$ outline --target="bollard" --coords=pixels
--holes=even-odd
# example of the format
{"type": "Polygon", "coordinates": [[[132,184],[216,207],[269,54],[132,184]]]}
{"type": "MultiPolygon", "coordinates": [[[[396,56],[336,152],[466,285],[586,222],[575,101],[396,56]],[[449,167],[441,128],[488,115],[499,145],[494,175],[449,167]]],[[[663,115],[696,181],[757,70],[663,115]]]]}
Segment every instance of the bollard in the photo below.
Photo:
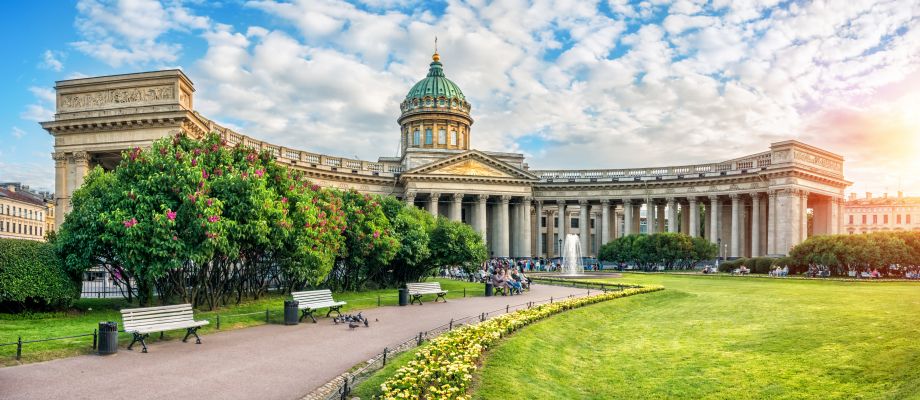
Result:
{"type": "Polygon", "coordinates": [[[382,362],[383,360],[383,366],[386,366],[388,352],[388,348],[386,347],[385,346],[383,353],[383,357],[382,362]]]}
{"type": "Polygon", "coordinates": [[[419,332],[417,340],[417,346],[420,346],[422,343],[422,332],[419,332]]]}
{"type": "Polygon", "coordinates": [[[219,331],[221,324],[220,319],[220,315],[218,314],[216,314],[216,329],[218,329],[219,331]]]}
{"type": "Polygon", "coordinates": [[[97,329],[94,329],[93,336],[93,338],[92,349],[95,350],[97,346],[97,329]]]}
{"type": "Polygon", "coordinates": [[[510,311],[510,305],[506,305],[506,313],[509,313],[510,311]]]}
{"type": "Polygon", "coordinates": [[[449,326],[449,331],[453,329],[452,328],[454,322],[453,317],[450,321],[449,326]]]}
{"type": "Polygon", "coordinates": [[[270,323],[269,322],[269,311],[267,308],[265,312],[265,316],[266,324],[270,323]]]}
{"type": "Polygon", "coordinates": [[[17,345],[16,356],[16,360],[20,360],[21,359],[22,345],[22,339],[20,335],[18,338],[17,345]]]}
{"type": "Polygon", "coordinates": [[[551,297],[550,300],[550,304],[554,303],[553,302],[553,297],[551,297]]]}
{"type": "Polygon", "coordinates": [[[380,307],[381,305],[381,297],[379,294],[377,297],[377,306],[380,307]]]}
{"type": "Polygon", "coordinates": [[[348,397],[348,393],[349,395],[351,390],[348,383],[348,379],[347,375],[344,379],[344,383],[343,385],[340,399],[342,400],[346,400],[348,397]]]}
{"type": "Polygon", "coordinates": [[[463,291],[463,297],[465,298],[467,297],[466,293],[466,289],[464,286],[463,291]]]}

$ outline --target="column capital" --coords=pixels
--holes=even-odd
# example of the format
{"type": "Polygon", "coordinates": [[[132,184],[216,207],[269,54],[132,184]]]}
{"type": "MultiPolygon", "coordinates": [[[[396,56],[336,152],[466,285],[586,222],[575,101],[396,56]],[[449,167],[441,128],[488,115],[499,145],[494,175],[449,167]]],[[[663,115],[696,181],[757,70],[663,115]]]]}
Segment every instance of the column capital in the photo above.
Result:
{"type": "Polygon", "coordinates": [[[609,206],[610,202],[610,200],[605,198],[600,200],[600,204],[603,206],[609,206]]]}
{"type": "Polygon", "coordinates": [[[755,200],[760,200],[761,196],[761,192],[752,192],[748,194],[750,195],[750,197],[755,200]]]}
{"type": "Polygon", "coordinates": [[[557,205],[564,206],[566,204],[566,200],[562,199],[557,199],[555,200],[557,204],[557,205]]]}
{"type": "Polygon", "coordinates": [[[512,196],[508,195],[501,195],[499,198],[501,203],[504,205],[507,205],[511,199],[512,196]]]}
{"type": "Polygon", "coordinates": [[[768,197],[772,199],[776,197],[778,193],[778,190],[776,189],[772,189],[767,192],[768,196],[768,197]]]}
{"type": "Polygon", "coordinates": [[[438,192],[432,192],[431,191],[430,196],[432,199],[441,197],[439,196],[442,194],[438,192]]]}
{"type": "Polygon", "coordinates": [[[416,197],[417,193],[413,191],[409,191],[405,193],[404,197],[407,199],[413,199],[413,201],[416,197]]]}
{"type": "Polygon", "coordinates": [[[84,151],[78,151],[72,153],[72,157],[75,161],[79,162],[80,161],[87,161],[91,158],[90,157],[88,153],[84,151]]]}
{"type": "Polygon", "coordinates": [[[628,206],[632,204],[632,199],[623,199],[623,201],[624,205],[628,206]]]}
{"type": "Polygon", "coordinates": [[[454,203],[455,202],[461,202],[464,196],[464,194],[462,193],[455,193],[452,195],[454,203]]]}
{"type": "Polygon", "coordinates": [[[535,205],[542,206],[543,204],[543,200],[541,199],[534,199],[533,201],[535,205]]]}
{"type": "Polygon", "coordinates": [[[718,201],[719,196],[717,195],[709,195],[708,198],[711,202],[718,201]]]}
{"type": "Polygon", "coordinates": [[[695,196],[688,198],[688,201],[691,205],[697,203],[698,201],[697,197],[695,196]]]}
{"type": "Polygon", "coordinates": [[[741,197],[740,194],[736,193],[731,193],[730,195],[729,193],[729,198],[734,202],[735,202],[739,201],[741,197]]]}
{"type": "Polygon", "coordinates": [[[676,200],[673,196],[671,197],[666,197],[665,200],[667,204],[673,206],[673,205],[676,201],[676,200]]]}
{"type": "Polygon", "coordinates": [[[533,199],[533,197],[531,196],[523,196],[522,198],[522,202],[526,202],[528,203],[532,201],[533,199]]]}
{"type": "Polygon", "coordinates": [[[485,203],[488,201],[489,195],[487,194],[480,194],[476,195],[476,198],[479,203],[485,203]]]}
{"type": "Polygon", "coordinates": [[[581,206],[585,206],[587,205],[589,201],[586,199],[580,199],[579,198],[578,203],[581,206]]]}

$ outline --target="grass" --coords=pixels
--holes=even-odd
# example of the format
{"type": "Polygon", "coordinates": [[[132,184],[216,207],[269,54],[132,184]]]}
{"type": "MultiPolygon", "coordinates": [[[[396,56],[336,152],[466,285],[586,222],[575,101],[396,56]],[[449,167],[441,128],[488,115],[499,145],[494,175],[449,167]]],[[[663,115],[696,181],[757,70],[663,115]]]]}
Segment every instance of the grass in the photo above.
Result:
{"type": "MultiPolygon", "coordinates": [[[[19,314],[0,314],[0,343],[13,343],[20,335],[24,341],[84,334],[91,334],[100,321],[116,321],[121,324],[119,309],[138,306],[128,304],[125,300],[103,299],[81,299],[67,312],[19,314]]],[[[273,323],[281,323],[283,318],[283,302],[288,296],[271,294],[257,300],[245,300],[239,305],[233,305],[210,311],[195,310],[196,319],[210,320],[210,324],[202,328],[198,333],[207,334],[218,331],[216,321],[219,313],[221,322],[220,331],[243,328],[265,323],[265,309],[270,310],[269,320],[273,323]]],[[[21,361],[15,361],[16,345],[0,347],[0,366],[7,366],[91,353],[92,336],[24,344],[21,361]]],[[[395,288],[368,291],[335,293],[333,298],[349,303],[341,309],[345,312],[378,307],[378,297],[381,306],[395,305],[399,302],[395,288]]],[[[467,296],[483,296],[483,284],[444,279],[436,279],[448,292],[447,298],[459,298],[464,296],[464,288],[467,296]]],[[[165,340],[181,339],[184,334],[183,330],[165,331],[165,340]]],[[[131,334],[121,333],[119,339],[123,349],[130,341],[131,334]]],[[[156,342],[159,335],[152,335],[147,344],[156,342]]],[[[428,301],[435,298],[433,294],[422,299],[428,301]]]]}
{"type": "Polygon", "coordinates": [[[920,399],[920,284],[896,282],[866,283],[646,274],[626,274],[624,278],[604,281],[664,285],[664,291],[598,304],[564,313],[525,328],[489,352],[477,380],[472,398],[609,399],[627,398],[786,399],[920,399]]]}

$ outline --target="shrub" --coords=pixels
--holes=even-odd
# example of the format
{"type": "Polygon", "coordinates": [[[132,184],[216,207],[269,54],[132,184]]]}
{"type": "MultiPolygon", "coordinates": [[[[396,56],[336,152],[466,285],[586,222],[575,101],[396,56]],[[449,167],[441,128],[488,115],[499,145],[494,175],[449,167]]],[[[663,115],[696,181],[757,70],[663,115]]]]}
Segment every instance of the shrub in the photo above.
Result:
{"type": "Polygon", "coordinates": [[[68,307],[79,295],[78,280],[66,273],[52,245],[47,243],[13,239],[0,239],[0,312],[20,312],[24,310],[34,310],[38,311],[68,307]]]}
{"type": "Polygon", "coordinates": [[[756,260],[755,266],[752,270],[756,273],[768,273],[774,264],[774,259],[767,257],[757,257],[756,260]]]}

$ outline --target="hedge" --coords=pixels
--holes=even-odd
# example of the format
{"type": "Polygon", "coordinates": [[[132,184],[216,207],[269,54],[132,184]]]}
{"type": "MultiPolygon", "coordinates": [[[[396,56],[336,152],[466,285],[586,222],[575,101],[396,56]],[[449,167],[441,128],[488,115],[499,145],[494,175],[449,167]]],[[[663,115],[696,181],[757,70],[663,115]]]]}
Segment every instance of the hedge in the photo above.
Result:
{"type": "Polygon", "coordinates": [[[405,366],[398,369],[396,373],[381,385],[382,399],[468,399],[467,391],[472,380],[472,374],[483,352],[505,335],[539,320],[566,310],[617,298],[660,290],[661,286],[650,286],[564,300],[502,315],[478,324],[470,325],[451,331],[432,340],[431,344],[415,354],[415,358],[405,366]]]}
{"type": "Polygon", "coordinates": [[[48,243],[14,239],[0,239],[0,312],[13,313],[28,310],[42,311],[69,307],[79,295],[79,283],[66,273],[52,245],[48,243]]]}

